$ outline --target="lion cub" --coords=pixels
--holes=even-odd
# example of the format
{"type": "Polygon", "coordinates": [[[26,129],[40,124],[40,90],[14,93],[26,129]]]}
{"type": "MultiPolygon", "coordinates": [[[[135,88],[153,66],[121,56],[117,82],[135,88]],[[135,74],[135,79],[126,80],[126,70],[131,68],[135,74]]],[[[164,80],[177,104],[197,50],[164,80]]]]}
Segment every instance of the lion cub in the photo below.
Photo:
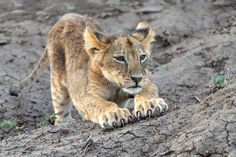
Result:
{"type": "Polygon", "coordinates": [[[133,119],[132,113],[124,105],[129,98],[134,98],[134,104],[133,115],[139,118],[143,118],[151,116],[156,112],[163,112],[167,110],[168,106],[163,99],[158,97],[158,89],[156,85],[150,81],[146,67],[149,58],[151,53],[151,44],[154,40],[155,33],[148,23],[144,22],[139,23],[136,29],[130,34],[108,37],[103,34],[98,24],[94,19],[76,14],[66,14],[53,26],[48,35],[48,42],[44,52],[36,66],[29,76],[28,76],[18,84],[11,87],[10,92],[14,96],[24,87],[32,83],[36,78],[47,66],[50,62],[51,76],[51,91],[52,101],[56,116],[56,124],[72,121],[70,99],[78,111],[84,119],[100,124],[100,126],[106,128],[123,126],[133,119]]]}

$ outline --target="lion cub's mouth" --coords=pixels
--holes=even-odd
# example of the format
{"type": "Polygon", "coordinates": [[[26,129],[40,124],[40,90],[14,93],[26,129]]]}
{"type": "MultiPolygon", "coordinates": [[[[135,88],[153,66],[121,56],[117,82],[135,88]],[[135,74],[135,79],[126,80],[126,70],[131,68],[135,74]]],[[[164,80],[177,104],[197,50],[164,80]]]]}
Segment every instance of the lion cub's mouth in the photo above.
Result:
{"type": "Polygon", "coordinates": [[[133,86],[129,88],[141,88],[141,86],[137,85],[133,86]]]}
{"type": "Polygon", "coordinates": [[[123,88],[124,91],[130,94],[135,94],[139,93],[142,89],[141,86],[134,86],[127,88],[123,88]]]}

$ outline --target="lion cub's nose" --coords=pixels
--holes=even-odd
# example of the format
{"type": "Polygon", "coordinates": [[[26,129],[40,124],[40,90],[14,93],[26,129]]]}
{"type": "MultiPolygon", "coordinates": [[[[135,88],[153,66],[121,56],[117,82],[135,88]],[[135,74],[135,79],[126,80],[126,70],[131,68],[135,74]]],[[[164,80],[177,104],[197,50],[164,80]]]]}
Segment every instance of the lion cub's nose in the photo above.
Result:
{"type": "Polygon", "coordinates": [[[137,84],[142,80],[142,77],[132,76],[131,75],[131,79],[137,84]]]}

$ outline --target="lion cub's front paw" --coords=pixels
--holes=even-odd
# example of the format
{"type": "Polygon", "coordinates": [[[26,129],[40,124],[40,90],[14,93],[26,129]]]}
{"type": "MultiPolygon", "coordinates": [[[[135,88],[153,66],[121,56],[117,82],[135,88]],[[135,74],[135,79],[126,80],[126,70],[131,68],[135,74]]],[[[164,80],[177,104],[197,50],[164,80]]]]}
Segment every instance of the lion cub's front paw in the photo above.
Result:
{"type": "Polygon", "coordinates": [[[127,123],[132,122],[132,116],[130,112],[127,108],[113,108],[101,114],[98,119],[99,121],[100,126],[103,128],[113,128],[122,127],[127,124],[127,123]]]}
{"type": "Polygon", "coordinates": [[[152,98],[150,99],[140,98],[135,100],[135,105],[133,113],[135,117],[139,118],[137,119],[143,118],[150,117],[154,115],[156,113],[162,113],[168,110],[168,106],[162,98],[152,98]]]}

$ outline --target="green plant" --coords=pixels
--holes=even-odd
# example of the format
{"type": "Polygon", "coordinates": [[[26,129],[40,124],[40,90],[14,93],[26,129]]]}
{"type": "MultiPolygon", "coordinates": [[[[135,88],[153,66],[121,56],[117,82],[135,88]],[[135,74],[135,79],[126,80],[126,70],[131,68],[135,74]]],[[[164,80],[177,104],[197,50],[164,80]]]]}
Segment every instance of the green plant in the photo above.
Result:
{"type": "Polygon", "coordinates": [[[229,153],[228,157],[236,157],[236,152],[234,151],[233,151],[229,153]]]}
{"type": "Polygon", "coordinates": [[[15,119],[6,119],[8,120],[4,120],[0,122],[0,127],[3,128],[8,128],[16,126],[17,122],[17,120],[15,119]]]}
{"type": "Polygon", "coordinates": [[[53,111],[53,113],[49,115],[48,114],[44,116],[42,121],[38,124],[38,127],[42,127],[47,125],[51,125],[49,124],[53,125],[56,119],[56,115],[53,111]]]}
{"type": "Polygon", "coordinates": [[[56,114],[53,112],[49,117],[50,122],[51,122],[53,125],[56,119],[56,114]]]}
{"type": "Polygon", "coordinates": [[[219,74],[213,77],[212,78],[210,82],[209,83],[209,87],[212,88],[213,92],[215,92],[220,89],[225,87],[231,83],[232,77],[231,67],[232,66],[229,65],[225,66],[224,74],[219,74]]]}
{"type": "Polygon", "coordinates": [[[212,80],[215,87],[222,87],[226,85],[226,77],[223,75],[218,75],[214,77],[213,80],[212,80]]]}

